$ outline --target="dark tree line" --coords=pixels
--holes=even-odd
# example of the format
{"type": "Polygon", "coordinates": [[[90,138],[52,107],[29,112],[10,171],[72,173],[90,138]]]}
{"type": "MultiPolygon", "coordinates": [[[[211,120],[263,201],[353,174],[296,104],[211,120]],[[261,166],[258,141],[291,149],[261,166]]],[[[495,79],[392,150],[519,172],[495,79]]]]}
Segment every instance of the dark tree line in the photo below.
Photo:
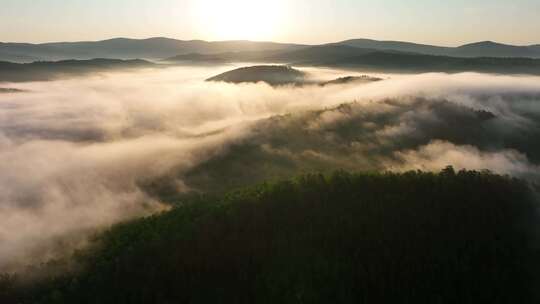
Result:
{"type": "Polygon", "coordinates": [[[233,192],[218,198],[204,196],[179,204],[172,211],[118,225],[100,235],[93,247],[77,254],[75,258],[82,268],[74,272],[50,277],[37,283],[22,284],[8,276],[1,277],[0,303],[333,303],[533,303],[536,299],[538,264],[536,202],[527,185],[519,180],[486,172],[466,171],[455,172],[449,168],[439,173],[408,172],[404,173],[358,173],[337,172],[329,176],[314,174],[233,192]]]}

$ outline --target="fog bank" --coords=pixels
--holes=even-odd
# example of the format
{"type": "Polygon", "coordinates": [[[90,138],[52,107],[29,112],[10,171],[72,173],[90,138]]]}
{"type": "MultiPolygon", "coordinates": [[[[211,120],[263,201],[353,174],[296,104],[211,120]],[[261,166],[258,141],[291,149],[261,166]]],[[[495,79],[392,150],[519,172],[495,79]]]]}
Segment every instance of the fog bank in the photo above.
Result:
{"type": "MultiPolygon", "coordinates": [[[[178,193],[205,189],[196,185],[218,183],[219,169],[231,175],[244,163],[253,162],[253,166],[243,166],[242,170],[251,181],[268,177],[258,164],[279,160],[283,166],[271,169],[280,174],[293,174],[295,169],[341,168],[353,170],[438,170],[448,165],[470,169],[485,169],[538,181],[540,155],[540,78],[472,74],[373,75],[385,79],[376,83],[273,88],[265,84],[228,84],[203,81],[233,67],[198,67],[140,71],[136,73],[111,73],[58,81],[0,85],[22,91],[15,94],[0,94],[0,272],[43,261],[84,243],[85,237],[97,229],[123,220],[156,212],[168,208],[159,198],[150,194],[143,185],[167,176],[178,193]]],[[[344,71],[308,69],[314,79],[329,79],[352,74],[344,71]]]]}

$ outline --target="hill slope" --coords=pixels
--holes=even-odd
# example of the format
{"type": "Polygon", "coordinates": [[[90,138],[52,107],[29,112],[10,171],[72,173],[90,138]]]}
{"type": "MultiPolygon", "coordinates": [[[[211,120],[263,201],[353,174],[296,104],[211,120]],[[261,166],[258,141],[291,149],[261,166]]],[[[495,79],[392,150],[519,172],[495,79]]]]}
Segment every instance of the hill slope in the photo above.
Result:
{"type": "Polygon", "coordinates": [[[233,83],[248,83],[265,82],[271,85],[299,84],[303,83],[305,75],[303,72],[287,66],[274,66],[254,66],[241,68],[226,72],[206,80],[215,82],[219,81],[233,83]]]}
{"type": "Polygon", "coordinates": [[[95,72],[99,72],[123,69],[133,69],[157,66],[154,64],[144,60],[128,60],[106,59],[93,59],[91,60],[70,60],[51,62],[38,62],[22,64],[7,62],[0,62],[0,82],[14,82],[37,81],[44,81],[57,79],[63,77],[70,77],[79,75],[83,75],[95,72]]]}
{"type": "MultiPolygon", "coordinates": [[[[156,37],[145,39],[136,39],[118,38],[100,41],[62,42],[37,44],[23,43],[0,43],[0,61],[29,62],[40,60],[50,61],[72,59],[112,58],[119,59],[133,59],[137,58],[154,59],[170,58],[179,55],[184,55],[192,53],[209,54],[243,52],[243,57],[258,58],[267,57],[276,51],[292,51],[312,47],[307,45],[287,43],[240,41],[219,41],[211,42],[199,40],[179,40],[161,37],[156,37]],[[263,54],[247,56],[249,52],[262,52],[263,54]]],[[[445,47],[396,41],[381,41],[366,39],[352,39],[333,44],[322,44],[315,47],[322,47],[330,45],[338,45],[372,50],[401,52],[462,57],[523,57],[540,58],[540,49],[538,45],[524,46],[518,46],[506,45],[487,41],[470,44],[458,47],[445,47]]],[[[234,53],[229,55],[234,57],[234,53]]]]}
{"type": "Polygon", "coordinates": [[[310,47],[292,51],[286,50],[276,54],[264,57],[264,61],[271,62],[279,62],[301,64],[308,64],[322,61],[334,58],[346,58],[374,52],[374,50],[368,49],[363,49],[342,45],[329,44],[329,45],[310,47]]]}
{"type": "Polygon", "coordinates": [[[235,69],[207,79],[206,81],[236,83],[251,83],[264,82],[272,86],[291,85],[301,86],[306,85],[314,85],[325,86],[345,84],[366,84],[383,80],[383,79],[365,75],[359,76],[348,76],[335,79],[328,81],[320,81],[309,79],[309,74],[293,68],[289,66],[281,66],[275,65],[269,66],[263,65],[261,66],[254,66],[235,69]]]}
{"type": "Polygon", "coordinates": [[[484,42],[473,43],[464,45],[454,49],[450,54],[455,56],[472,57],[519,57],[540,58],[540,52],[532,46],[517,46],[502,44],[490,41],[482,41],[484,42]]]}
{"type": "Polygon", "coordinates": [[[471,171],[454,172],[450,167],[438,174],[414,172],[402,174],[351,174],[339,172],[327,177],[316,175],[301,176],[293,181],[285,181],[234,192],[221,198],[204,198],[181,205],[167,213],[116,226],[99,237],[99,246],[77,255],[83,267],[81,272],[53,277],[34,286],[18,286],[17,281],[6,275],[2,281],[8,292],[0,293],[2,303],[301,303],[425,303],[533,303],[538,264],[533,247],[533,231],[537,228],[536,209],[525,184],[515,179],[471,171]]]}
{"type": "MultiPolygon", "coordinates": [[[[439,56],[389,50],[382,51],[371,49],[364,49],[350,46],[334,44],[311,47],[293,50],[225,53],[210,55],[192,54],[187,58],[194,58],[198,61],[209,62],[215,60],[240,62],[282,63],[297,66],[319,66],[349,68],[361,68],[384,72],[469,72],[479,72],[509,74],[527,74],[540,75],[540,59],[524,58],[478,57],[439,56]]],[[[477,52],[477,48],[482,45],[463,48],[460,52],[477,52]]],[[[182,56],[178,58],[186,58],[182,56]]]]}
{"type": "Polygon", "coordinates": [[[395,51],[417,53],[421,54],[440,55],[446,55],[450,53],[452,48],[447,47],[443,47],[428,45],[397,41],[382,41],[367,39],[353,39],[340,42],[337,44],[360,48],[364,48],[376,50],[389,51],[395,51]]]}
{"type": "Polygon", "coordinates": [[[17,59],[23,62],[42,60],[90,59],[97,58],[130,59],[142,58],[149,59],[158,59],[196,52],[204,54],[237,51],[272,50],[301,47],[300,45],[265,42],[237,41],[210,42],[198,40],[185,41],[159,37],[146,39],[136,39],[118,38],[100,41],[47,43],[41,44],[7,43],[0,43],[0,60],[8,61],[17,59]],[[10,57],[2,57],[2,54],[10,54],[10,57]]]}
{"type": "Polygon", "coordinates": [[[387,51],[395,51],[416,53],[430,55],[439,55],[461,57],[523,57],[540,58],[540,50],[536,45],[526,46],[518,46],[508,45],[487,41],[468,44],[458,47],[444,47],[406,42],[396,41],[382,41],[366,39],[353,39],[340,42],[338,44],[362,48],[366,48],[387,51]]]}
{"type": "Polygon", "coordinates": [[[316,62],[311,62],[310,65],[349,68],[361,68],[387,72],[478,72],[508,74],[525,74],[540,75],[540,59],[522,58],[499,58],[491,57],[468,58],[414,54],[379,52],[371,52],[366,54],[362,54],[357,56],[329,58],[316,62]]]}

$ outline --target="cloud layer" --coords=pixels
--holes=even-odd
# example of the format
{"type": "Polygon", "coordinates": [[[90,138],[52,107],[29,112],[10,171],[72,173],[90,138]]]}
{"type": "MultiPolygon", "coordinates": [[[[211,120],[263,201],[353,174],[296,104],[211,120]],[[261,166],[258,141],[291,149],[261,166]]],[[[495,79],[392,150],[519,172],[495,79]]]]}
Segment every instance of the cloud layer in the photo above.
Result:
{"type": "MultiPolygon", "coordinates": [[[[30,263],[41,262],[57,255],[59,251],[83,244],[86,236],[101,227],[168,208],[144,186],[163,179],[178,193],[192,190],[225,189],[244,182],[284,176],[304,170],[328,170],[341,168],[359,170],[414,169],[437,170],[448,165],[471,169],[488,169],[536,180],[540,162],[540,97],[539,78],[466,74],[382,75],[384,81],[363,85],[348,84],[343,85],[273,88],[264,84],[235,85],[202,81],[232,67],[205,67],[158,70],[142,70],[136,73],[114,73],[44,83],[4,84],[25,91],[18,94],[0,94],[0,271],[14,269],[30,263]]],[[[315,79],[330,79],[350,74],[343,71],[308,69],[315,79]]]]}

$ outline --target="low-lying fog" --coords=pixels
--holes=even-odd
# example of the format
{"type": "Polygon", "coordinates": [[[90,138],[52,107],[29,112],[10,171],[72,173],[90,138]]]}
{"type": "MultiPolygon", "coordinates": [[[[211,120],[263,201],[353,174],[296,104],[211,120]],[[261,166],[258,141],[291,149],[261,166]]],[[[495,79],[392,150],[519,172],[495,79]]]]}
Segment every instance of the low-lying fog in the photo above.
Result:
{"type": "MultiPolygon", "coordinates": [[[[256,146],[258,153],[289,159],[297,168],[316,159],[319,165],[323,162],[336,169],[403,170],[415,169],[438,170],[450,164],[457,168],[486,169],[538,181],[540,169],[540,78],[475,74],[370,75],[385,79],[376,83],[274,88],[262,83],[241,85],[205,82],[204,79],[234,68],[230,66],[214,67],[190,67],[143,70],[135,73],[114,73],[50,82],[0,84],[1,88],[15,88],[23,91],[4,90],[0,97],[0,272],[43,261],[82,244],[89,233],[119,221],[168,208],[157,195],[150,195],[144,185],[167,176],[174,176],[174,186],[178,192],[197,190],[184,176],[205,175],[210,166],[198,167],[217,158],[226,159],[242,145],[256,146]],[[288,113],[277,121],[264,118],[288,113]]],[[[327,80],[361,73],[305,68],[314,78],[327,80]]],[[[245,154],[252,161],[257,160],[253,154],[245,154]]],[[[258,171],[253,165],[246,170],[258,171]]]]}

